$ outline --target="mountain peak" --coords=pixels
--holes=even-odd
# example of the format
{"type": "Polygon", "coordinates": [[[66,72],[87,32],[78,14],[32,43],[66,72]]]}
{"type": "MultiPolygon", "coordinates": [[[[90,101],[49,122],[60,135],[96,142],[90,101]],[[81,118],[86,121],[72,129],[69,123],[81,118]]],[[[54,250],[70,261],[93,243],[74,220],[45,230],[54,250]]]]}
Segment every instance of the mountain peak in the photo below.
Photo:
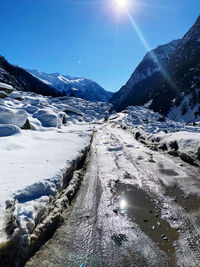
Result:
{"type": "Polygon", "coordinates": [[[61,74],[57,72],[49,74],[40,71],[34,70],[28,70],[31,74],[44,83],[51,86],[57,90],[60,93],[67,96],[72,96],[82,98],[91,101],[101,101],[106,102],[111,98],[112,94],[112,93],[105,90],[99,85],[95,82],[91,80],[84,78],[75,77],[64,75],[61,74]]]}
{"type": "MultiPolygon", "coordinates": [[[[137,67],[126,84],[126,85],[121,88],[118,92],[113,95],[111,102],[118,111],[124,108],[128,105],[133,105],[137,104],[142,94],[145,94],[147,85],[141,83],[147,79],[150,79],[157,73],[161,70],[162,66],[165,66],[168,62],[171,56],[179,44],[181,40],[174,40],[166,44],[158,46],[155,50],[150,51],[146,54],[141,62],[137,67]]],[[[148,84],[149,86],[149,81],[148,84]]]]}
{"type": "Polygon", "coordinates": [[[196,41],[200,42],[200,16],[199,16],[194,24],[184,36],[182,40],[181,45],[182,43],[184,44],[190,41],[190,42],[195,41],[196,43],[196,41]]]}

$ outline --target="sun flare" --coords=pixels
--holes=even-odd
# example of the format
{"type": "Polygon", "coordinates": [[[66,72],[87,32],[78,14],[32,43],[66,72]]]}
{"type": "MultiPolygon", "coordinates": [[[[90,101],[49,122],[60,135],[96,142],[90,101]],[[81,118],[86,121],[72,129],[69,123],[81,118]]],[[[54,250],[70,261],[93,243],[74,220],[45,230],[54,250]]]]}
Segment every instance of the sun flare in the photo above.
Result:
{"type": "Polygon", "coordinates": [[[127,7],[128,3],[128,0],[116,0],[117,7],[119,8],[123,8],[127,7]]]}

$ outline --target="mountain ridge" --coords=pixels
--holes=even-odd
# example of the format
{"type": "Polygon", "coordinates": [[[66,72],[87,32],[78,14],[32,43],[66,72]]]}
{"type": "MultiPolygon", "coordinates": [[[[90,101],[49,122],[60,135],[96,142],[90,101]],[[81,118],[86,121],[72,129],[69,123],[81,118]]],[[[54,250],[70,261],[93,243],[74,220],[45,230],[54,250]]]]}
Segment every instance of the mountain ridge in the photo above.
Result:
{"type": "MultiPolygon", "coordinates": [[[[145,80],[148,79],[161,70],[162,66],[166,64],[177,46],[180,40],[174,40],[166,44],[161,45],[154,49],[150,51],[144,56],[142,60],[136,68],[128,81],[118,92],[114,94],[110,101],[114,106],[117,110],[121,110],[127,106],[127,104],[132,105],[136,104],[141,101],[139,101],[138,90],[138,86],[141,87],[140,85],[141,81],[144,87],[145,80]]],[[[143,93],[147,90],[143,89],[143,93]]]]}
{"type": "Polygon", "coordinates": [[[61,94],[57,92],[56,91],[53,87],[48,86],[43,83],[36,78],[32,76],[32,75],[22,68],[18,66],[10,64],[3,56],[0,56],[0,82],[6,83],[13,86],[16,89],[24,91],[31,91],[35,93],[37,93],[48,96],[60,96],[61,94]]]}
{"type": "Polygon", "coordinates": [[[89,79],[81,77],[77,77],[65,75],[63,75],[59,73],[52,73],[50,74],[46,73],[36,70],[32,70],[28,69],[27,71],[35,77],[37,78],[46,84],[47,84],[53,87],[60,93],[63,95],[70,96],[78,97],[91,101],[99,101],[108,102],[110,98],[111,98],[113,93],[110,92],[105,90],[97,83],[89,79]]]}
{"type": "MultiPolygon", "coordinates": [[[[131,105],[143,105],[149,103],[149,108],[165,116],[170,116],[170,118],[189,121],[194,121],[198,119],[200,115],[200,15],[194,24],[180,40],[177,40],[177,45],[171,51],[171,55],[166,59],[168,60],[160,65],[163,67],[158,70],[154,67],[152,72],[134,84],[133,82],[133,78],[137,72],[141,64],[145,65],[145,57],[135,70],[131,77],[124,87],[123,87],[112,97],[111,101],[117,111],[120,111],[131,105]],[[127,85],[132,82],[132,88],[127,85]]],[[[154,54],[150,61],[153,62],[154,54]]]]}

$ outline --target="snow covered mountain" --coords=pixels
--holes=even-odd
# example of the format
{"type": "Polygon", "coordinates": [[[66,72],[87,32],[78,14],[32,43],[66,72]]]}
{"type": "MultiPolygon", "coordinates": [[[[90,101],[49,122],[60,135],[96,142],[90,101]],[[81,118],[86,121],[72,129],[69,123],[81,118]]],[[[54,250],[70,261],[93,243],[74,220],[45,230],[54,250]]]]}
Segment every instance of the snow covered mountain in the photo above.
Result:
{"type": "Polygon", "coordinates": [[[158,75],[153,85],[150,93],[148,97],[150,99],[152,99],[151,108],[165,115],[169,114],[170,118],[181,120],[179,119],[184,119],[186,121],[191,121],[198,120],[200,113],[200,52],[200,15],[195,23],[182,39],[174,53],[170,59],[166,69],[166,71],[170,80],[166,80],[161,74],[158,75]]]}
{"type": "Polygon", "coordinates": [[[43,83],[41,81],[34,77],[29,73],[22,68],[19,67],[11,64],[2,56],[0,56],[0,82],[5,83],[6,83],[12,86],[16,89],[24,91],[30,91],[44,95],[48,96],[60,96],[59,92],[57,92],[54,88],[43,83]]]}
{"type": "MultiPolygon", "coordinates": [[[[172,105],[170,111],[168,115],[171,119],[180,120],[182,119],[186,121],[195,121],[199,120],[200,114],[200,15],[196,22],[190,30],[186,34],[181,41],[175,53],[169,62],[168,69],[173,81],[175,81],[176,85],[174,91],[175,97],[170,99],[172,99],[172,105]]],[[[169,88],[169,85],[166,85],[166,88],[169,88]]],[[[156,105],[155,99],[153,104],[156,105]]]]}
{"type": "Polygon", "coordinates": [[[30,73],[44,83],[55,88],[58,92],[62,94],[62,95],[71,96],[82,98],[86,100],[93,101],[102,101],[107,102],[112,97],[112,93],[105,90],[99,85],[95,82],[91,80],[83,78],[80,78],[62,75],[58,73],[47,74],[36,70],[26,70],[30,73]]]}
{"type": "Polygon", "coordinates": [[[133,73],[131,77],[126,84],[126,85],[121,88],[117,93],[112,96],[111,102],[117,110],[121,110],[130,105],[134,105],[140,103],[142,96],[147,92],[149,84],[153,81],[152,77],[161,70],[161,68],[167,64],[171,56],[175,50],[180,41],[179,40],[175,40],[167,44],[159,46],[155,49],[147,53],[140,64],[138,66],[133,73]]]}
{"type": "Polygon", "coordinates": [[[143,105],[149,103],[149,108],[170,118],[176,120],[183,120],[187,122],[191,122],[198,121],[200,117],[200,15],[194,24],[181,40],[174,41],[164,46],[159,47],[146,55],[125,86],[112,97],[111,101],[114,105],[116,110],[121,110],[131,105],[143,105]]]}

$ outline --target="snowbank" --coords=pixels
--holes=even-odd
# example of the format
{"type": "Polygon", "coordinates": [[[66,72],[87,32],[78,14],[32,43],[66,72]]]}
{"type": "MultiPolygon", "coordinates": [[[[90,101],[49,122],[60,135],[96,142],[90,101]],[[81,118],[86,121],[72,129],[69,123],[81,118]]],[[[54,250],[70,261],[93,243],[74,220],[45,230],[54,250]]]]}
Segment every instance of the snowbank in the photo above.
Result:
{"type": "Polygon", "coordinates": [[[0,82],[0,90],[2,90],[6,92],[6,93],[10,93],[14,90],[13,86],[0,82]]]}
{"type": "Polygon", "coordinates": [[[15,134],[19,134],[21,132],[20,130],[17,126],[13,125],[2,125],[1,123],[0,128],[0,137],[10,136],[15,134]]]}
{"type": "Polygon", "coordinates": [[[22,110],[16,110],[12,108],[5,107],[1,107],[0,105],[0,124],[12,124],[19,127],[22,127],[25,123],[28,117],[26,111],[22,110]]]}
{"type": "Polygon", "coordinates": [[[188,163],[195,165],[200,166],[200,124],[199,120],[194,123],[187,123],[179,120],[175,121],[162,117],[161,115],[143,107],[138,107],[130,107],[122,113],[122,115],[117,119],[123,127],[128,127],[132,131],[135,136],[135,138],[149,146],[153,149],[160,149],[172,155],[177,156],[188,163]]]}
{"type": "Polygon", "coordinates": [[[0,180],[1,184],[0,205],[0,261],[9,250],[9,246],[15,244],[16,251],[22,251],[32,245],[37,245],[37,238],[43,238],[40,233],[45,234],[47,230],[58,218],[62,208],[67,202],[78,186],[79,176],[75,177],[73,183],[69,184],[75,170],[76,171],[86,154],[89,148],[93,132],[93,122],[99,123],[104,120],[113,105],[100,102],[93,103],[82,99],[66,97],[55,98],[43,96],[28,92],[15,91],[8,85],[1,85],[11,90],[9,94],[6,98],[0,100],[0,180]],[[69,185],[70,185],[66,194],[60,199],[61,191],[69,185]]]}
{"type": "MultiPolygon", "coordinates": [[[[62,186],[63,180],[63,173],[66,168],[70,168],[71,164],[84,149],[89,146],[91,138],[92,130],[88,125],[83,125],[81,126],[75,125],[63,128],[60,130],[53,129],[50,131],[24,131],[17,135],[13,135],[9,137],[0,137],[0,151],[1,156],[0,169],[1,184],[0,205],[0,209],[1,219],[6,206],[5,201],[9,199],[14,199],[19,208],[21,202],[23,208],[33,200],[32,204],[34,205],[34,200],[39,199],[44,196],[55,196],[58,191],[62,186]]],[[[2,234],[0,238],[4,238],[2,234]]],[[[32,211],[34,209],[32,205],[32,211]]]]}

